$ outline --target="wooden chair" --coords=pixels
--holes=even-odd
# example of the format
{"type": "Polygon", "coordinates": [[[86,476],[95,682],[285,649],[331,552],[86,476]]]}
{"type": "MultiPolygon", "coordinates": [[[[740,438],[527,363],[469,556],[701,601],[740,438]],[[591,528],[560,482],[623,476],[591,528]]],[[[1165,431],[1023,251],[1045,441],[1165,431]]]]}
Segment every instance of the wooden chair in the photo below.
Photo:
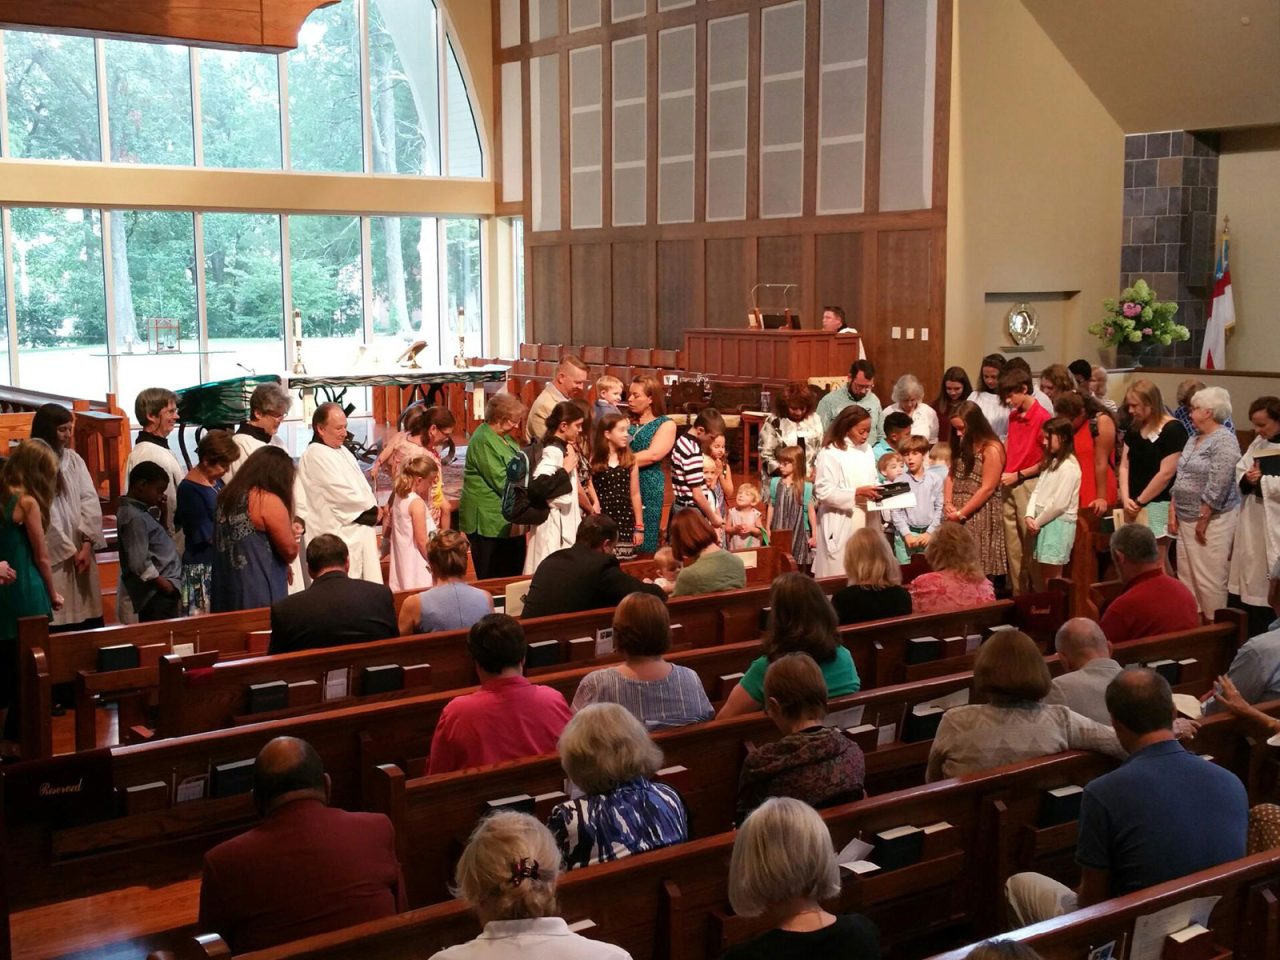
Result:
{"type": "Polygon", "coordinates": [[[584,345],[581,349],[580,358],[589,365],[593,364],[602,366],[605,362],[605,347],[596,345],[584,345]]]}
{"type": "Polygon", "coordinates": [[[539,345],[535,343],[522,343],[519,347],[519,359],[523,361],[537,361],[539,358],[539,345]]]}

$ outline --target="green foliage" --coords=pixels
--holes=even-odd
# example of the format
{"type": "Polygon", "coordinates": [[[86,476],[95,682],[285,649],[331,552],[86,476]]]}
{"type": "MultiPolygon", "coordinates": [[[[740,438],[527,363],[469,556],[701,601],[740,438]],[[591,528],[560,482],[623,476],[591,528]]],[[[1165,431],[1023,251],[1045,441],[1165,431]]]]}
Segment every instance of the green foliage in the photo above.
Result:
{"type": "Polygon", "coordinates": [[[98,335],[79,342],[104,344],[105,306],[101,252],[101,222],[97,211],[16,208],[11,212],[15,251],[15,293],[19,345],[36,347],[57,346],[65,341],[74,328],[98,330],[98,335]]]}
{"type": "Polygon", "coordinates": [[[1187,341],[1191,334],[1185,326],[1175,323],[1173,319],[1178,309],[1177,303],[1158,301],[1156,293],[1143,279],[1139,279],[1133,286],[1122,291],[1119,299],[1109,298],[1102,303],[1107,316],[1088,328],[1089,332],[1107,345],[1138,344],[1146,343],[1167,346],[1174,342],[1187,341]]]}

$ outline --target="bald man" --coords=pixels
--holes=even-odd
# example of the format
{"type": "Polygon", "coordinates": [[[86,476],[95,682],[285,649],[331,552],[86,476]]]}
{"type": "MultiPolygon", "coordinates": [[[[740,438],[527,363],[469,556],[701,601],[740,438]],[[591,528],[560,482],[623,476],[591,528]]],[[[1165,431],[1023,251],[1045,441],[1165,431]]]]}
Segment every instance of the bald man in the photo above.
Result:
{"type": "Polygon", "coordinates": [[[263,822],[247,832],[210,850],[205,857],[197,927],[201,933],[218,933],[236,955],[394,915],[407,906],[391,821],[383,814],[351,813],[328,806],[331,782],[315,749],[303,740],[281,736],[267,743],[255,760],[253,797],[263,822]]]}
{"type": "Polygon", "coordinates": [[[1074,711],[1100,723],[1110,724],[1110,716],[1106,708],[1105,695],[1107,686],[1121,670],[1120,664],[1111,657],[1112,648],[1101,628],[1095,621],[1087,618],[1073,618],[1060,626],[1055,638],[1055,646],[1065,672],[1053,680],[1050,692],[1044,700],[1048,703],[1064,704],[1074,711]]]}
{"type": "Polygon", "coordinates": [[[529,410],[526,422],[526,437],[531,441],[543,441],[547,417],[557,403],[567,400],[579,399],[583,396],[588,373],[588,366],[575,355],[569,354],[561,358],[555,375],[535,400],[529,410]]]}

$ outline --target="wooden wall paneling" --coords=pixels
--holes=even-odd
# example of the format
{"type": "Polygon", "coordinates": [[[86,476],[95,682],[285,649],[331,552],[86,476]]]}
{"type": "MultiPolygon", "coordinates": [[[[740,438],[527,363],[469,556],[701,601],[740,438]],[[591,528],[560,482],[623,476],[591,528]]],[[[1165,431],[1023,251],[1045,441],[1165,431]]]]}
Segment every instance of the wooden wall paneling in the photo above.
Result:
{"type": "MultiPolygon", "coordinates": [[[[792,283],[797,285],[797,289],[788,293],[788,300],[793,312],[799,312],[801,308],[802,260],[802,241],[800,236],[782,236],[778,237],[762,237],[757,242],[757,260],[756,283],[792,283]]],[[[762,289],[759,293],[761,305],[766,308],[766,312],[781,312],[783,290],[762,289]]],[[[804,316],[802,322],[813,327],[812,317],[804,316]]]]}
{"type": "MultiPolygon", "coordinates": [[[[748,38],[749,62],[747,97],[747,140],[746,217],[749,222],[759,217],[760,167],[760,146],[761,22],[761,13],[758,8],[750,10],[748,38]]],[[[701,215],[705,216],[705,207],[701,215]]]]}
{"type": "Polygon", "coordinates": [[[814,322],[820,321],[820,312],[825,305],[839,305],[845,309],[847,322],[859,330],[865,341],[869,342],[869,324],[863,321],[868,315],[864,307],[867,285],[864,252],[867,235],[858,233],[819,234],[815,239],[815,291],[814,322]]]}
{"type": "Polygon", "coordinates": [[[817,297],[816,266],[816,255],[817,237],[812,234],[805,234],[799,238],[801,250],[799,304],[803,324],[811,328],[817,328],[821,321],[821,304],[817,297]]]}
{"type": "Polygon", "coordinates": [[[883,231],[878,235],[877,300],[876,325],[879,335],[874,358],[870,342],[866,351],[876,364],[881,396],[887,394],[894,379],[909,371],[920,378],[928,392],[936,387],[941,375],[941,365],[935,358],[940,338],[936,331],[932,331],[927,345],[919,341],[919,327],[928,324],[934,314],[939,286],[934,278],[936,231],[926,230],[883,231]],[[892,326],[902,327],[902,339],[892,339],[888,334],[892,326]],[[908,327],[916,329],[916,339],[905,339],[908,327]]]}
{"type": "Polygon", "coordinates": [[[749,289],[755,280],[748,281],[744,252],[745,244],[739,237],[705,240],[706,327],[737,327],[745,324],[749,289]]]}
{"type": "MultiPolygon", "coordinates": [[[[611,41],[601,44],[601,224],[609,228],[613,223],[613,69],[612,59],[613,47],[611,41]]],[[[607,23],[610,13],[607,0],[602,0],[602,19],[607,23]]]]}
{"type": "Polygon", "coordinates": [[[695,44],[695,88],[694,193],[694,221],[700,222],[706,219],[707,139],[707,110],[708,38],[707,21],[703,20],[697,24],[695,44]]]}
{"type": "Polygon", "coordinates": [[[611,332],[612,294],[611,246],[605,243],[575,245],[571,247],[571,337],[567,342],[590,345],[614,345],[611,332]]]}
{"type": "MultiPolygon", "coordinates": [[[[647,174],[646,181],[647,203],[646,225],[651,229],[656,228],[658,223],[659,113],[659,45],[658,32],[650,33],[646,48],[647,88],[646,109],[647,137],[646,142],[646,160],[647,174]]],[[[654,0],[650,0],[650,12],[652,15],[654,0]]]]}
{"type": "MultiPolygon", "coordinates": [[[[741,241],[743,249],[743,268],[744,284],[741,296],[745,307],[750,307],[752,302],[750,292],[752,286],[763,281],[759,271],[759,236],[748,236],[741,241]]],[[[739,310],[739,317],[729,326],[740,326],[744,321],[743,313],[739,310]]],[[[768,302],[760,299],[760,303],[768,302]]]]}
{"type": "MultiPolygon", "coordinates": [[[[559,54],[558,60],[560,141],[560,217],[562,229],[569,229],[573,222],[571,176],[572,157],[571,146],[572,121],[570,84],[571,70],[569,53],[566,51],[559,54]]],[[[560,22],[562,31],[567,30],[567,8],[568,0],[560,0],[560,22]]]]}
{"type": "Polygon", "coordinates": [[[866,106],[866,123],[864,143],[864,212],[869,214],[879,212],[880,151],[881,108],[883,75],[883,26],[884,0],[869,0],[867,85],[866,106]]]}
{"type": "Polygon", "coordinates": [[[708,327],[707,276],[707,258],[706,240],[699,238],[694,241],[693,257],[694,286],[692,307],[695,327],[708,327]]]}
{"type": "Polygon", "coordinates": [[[564,344],[572,342],[571,331],[571,305],[570,248],[563,245],[538,245],[530,248],[527,261],[526,285],[531,294],[532,309],[530,313],[530,337],[541,343],[550,344],[564,344]]]}
{"type": "MultiPolygon", "coordinates": [[[[524,258],[526,277],[524,287],[526,330],[526,339],[531,342],[536,341],[538,331],[533,299],[531,238],[532,230],[532,184],[531,61],[525,58],[521,63],[522,92],[522,148],[523,154],[522,173],[523,183],[522,190],[524,258]]],[[[527,39],[529,27],[529,10],[527,4],[521,3],[521,39],[527,39]]]]}
{"type": "Polygon", "coordinates": [[[654,247],[648,242],[613,243],[612,274],[612,345],[623,347],[652,347],[654,343],[652,320],[654,313],[653,291],[654,247]]]}
{"type": "MultiPolygon", "coordinates": [[[[932,207],[946,209],[948,195],[949,108],[951,79],[950,73],[954,8],[952,0],[939,0],[938,9],[933,136],[932,207]]],[[[945,270],[945,260],[939,266],[945,270]]]]}
{"type": "Polygon", "coordinates": [[[663,349],[683,349],[683,334],[684,330],[705,326],[694,313],[697,300],[697,251],[701,246],[701,241],[690,240],[658,241],[656,257],[657,277],[656,303],[657,325],[656,345],[663,349]]]}

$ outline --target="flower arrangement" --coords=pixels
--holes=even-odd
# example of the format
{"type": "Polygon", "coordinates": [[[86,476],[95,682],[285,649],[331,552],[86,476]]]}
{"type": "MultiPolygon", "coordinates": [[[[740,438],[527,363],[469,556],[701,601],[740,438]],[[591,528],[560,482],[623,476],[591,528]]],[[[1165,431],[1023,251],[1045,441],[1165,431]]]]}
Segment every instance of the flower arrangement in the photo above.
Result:
{"type": "Polygon", "coordinates": [[[1157,301],[1155,292],[1143,279],[1139,279],[1133,286],[1122,291],[1118,299],[1108,298],[1102,303],[1107,316],[1089,327],[1089,332],[1108,345],[1145,344],[1165,346],[1190,339],[1190,333],[1187,327],[1172,320],[1178,309],[1177,303],[1157,301]]]}

